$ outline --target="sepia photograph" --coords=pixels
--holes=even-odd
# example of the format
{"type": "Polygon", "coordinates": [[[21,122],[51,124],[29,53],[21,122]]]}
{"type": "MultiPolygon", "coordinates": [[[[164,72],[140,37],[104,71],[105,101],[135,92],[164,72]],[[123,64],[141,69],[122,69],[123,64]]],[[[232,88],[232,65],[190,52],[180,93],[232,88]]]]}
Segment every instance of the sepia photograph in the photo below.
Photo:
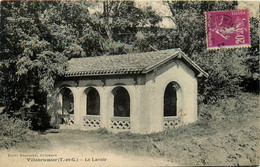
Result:
{"type": "Polygon", "coordinates": [[[249,1],[189,0],[185,1],[173,0],[17,0],[0,0],[0,167],[117,167],[204,166],[260,166],[260,160],[259,59],[259,7],[260,1],[249,1]]]}

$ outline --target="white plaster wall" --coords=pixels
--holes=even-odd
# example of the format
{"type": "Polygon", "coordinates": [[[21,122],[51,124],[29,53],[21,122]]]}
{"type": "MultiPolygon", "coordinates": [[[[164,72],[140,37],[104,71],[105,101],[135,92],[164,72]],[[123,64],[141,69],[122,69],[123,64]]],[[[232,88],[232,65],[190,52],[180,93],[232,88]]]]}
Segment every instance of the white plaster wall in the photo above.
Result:
{"type": "MultiPolygon", "coordinates": [[[[119,86],[90,86],[94,88],[98,91],[100,98],[100,115],[101,127],[103,127],[110,131],[115,131],[112,129],[110,129],[110,118],[114,116],[113,102],[114,98],[112,92],[112,90],[119,86]]],[[[140,110],[141,102],[140,97],[141,91],[140,86],[136,86],[132,85],[129,86],[121,85],[123,87],[128,91],[130,98],[130,121],[131,127],[130,131],[134,133],[140,133],[140,110]]],[[[86,97],[85,90],[91,87],[66,87],[68,88],[72,91],[74,99],[74,117],[75,125],[74,123],[75,128],[79,127],[79,128],[83,126],[83,118],[86,114],[86,97]]],[[[54,94],[50,94],[49,96],[48,94],[48,100],[47,104],[49,105],[48,110],[50,112],[54,112],[54,110],[58,110],[61,109],[60,101],[59,96],[58,96],[54,94]],[[58,105],[55,108],[51,109],[50,105],[55,101],[58,105]]],[[[56,88],[57,90],[60,88],[56,88]]]]}
{"type": "MultiPolygon", "coordinates": [[[[169,83],[173,81],[177,82],[180,86],[182,91],[182,105],[177,107],[178,111],[181,110],[187,115],[183,117],[184,123],[188,123],[193,122],[197,120],[197,81],[193,71],[188,68],[185,64],[177,60],[166,65],[161,68],[159,68],[154,72],[147,75],[147,81],[145,91],[145,95],[149,94],[143,108],[149,109],[149,122],[146,121],[142,124],[148,124],[149,126],[148,133],[163,131],[163,106],[164,92],[166,87],[169,83]]],[[[180,103],[178,100],[177,104],[180,105],[180,103]]],[[[145,98],[144,96],[141,97],[145,98]]]]}
{"type": "Polygon", "coordinates": [[[150,129],[150,115],[149,111],[151,110],[151,106],[152,102],[151,100],[153,99],[151,96],[150,92],[150,88],[146,85],[141,85],[140,88],[140,133],[148,133],[150,129]]]}
{"type": "MultiPolygon", "coordinates": [[[[129,86],[123,85],[120,86],[123,87],[128,91],[130,98],[130,122],[131,126],[130,131],[134,133],[140,133],[140,100],[140,86],[128,85],[129,86]]],[[[106,126],[108,130],[113,131],[110,127],[109,122],[110,124],[110,118],[113,117],[114,117],[114,108],[113,110],[114,97],[112,93],[113,89],[119,86],[108,86],[103,89],[106,91],[103,91],[104,98],[102,99],[103,101],[103,105],[106,106],[106,107],[103,112],[107,114],[106,117],[106,126]]]]}

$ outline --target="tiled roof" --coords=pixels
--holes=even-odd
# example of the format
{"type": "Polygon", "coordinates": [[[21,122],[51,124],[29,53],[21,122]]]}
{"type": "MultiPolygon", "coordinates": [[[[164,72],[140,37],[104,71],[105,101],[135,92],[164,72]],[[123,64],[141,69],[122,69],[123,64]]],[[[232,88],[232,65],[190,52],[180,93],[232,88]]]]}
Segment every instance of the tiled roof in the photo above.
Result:
{"type": "Polygon", "coordinates": [[[207,74],[201,69],[193,62],[179,49],[168,49],[170,50],[165,50],[149,52],[139,53],[135,53],[120,55],[99,56],[97,57],[74,58],[69,61],[69,66],[67,71],[65,75],[66,77],[75,76],[83,76],[106,75],[130,74],[143,74],[148,72],[152,70],[156,67],[166,62],[171,59],[176,57],[180,57],[187,58],[187,62],[200,72],[202,72],[207,78],[207,74]]]}

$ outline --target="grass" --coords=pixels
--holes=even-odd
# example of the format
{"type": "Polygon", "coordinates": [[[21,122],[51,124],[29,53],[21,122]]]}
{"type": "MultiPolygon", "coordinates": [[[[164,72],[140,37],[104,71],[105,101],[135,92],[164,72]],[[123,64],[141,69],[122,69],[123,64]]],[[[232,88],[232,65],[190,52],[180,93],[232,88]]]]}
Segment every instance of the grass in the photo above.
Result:
{"type": "MultiPolygon", "coordinates": [[[[220,165],[224,166],[231,165],[255,165],[259,164],[259,142],[260,138],[259,119],[259,96],[255,94],[245,93],[239,93],[236,97],[220,100],[215,105],[199,105],[199,120],[195,123],[182,126],[177,129],[172,129],[157,133],[146,135],[134,134],[127,132],[123,132],[116,134],[108,132],[104,129],[93,131],[65,130],[60,130],[60,133],[53,135],[47,139],[43,135],[39,135],[32,141],[40,141],[38,142],[30,142],[30,148],[38,149],[45,148],[50,148],[53,142],[57,145],[57,141],[64,144],[72,149],[80,151],[84,149],[83,144],[89,144],[97,150],[102,151],[112,151],[119,154],[161,157],[165,158],[180,165],[194,165],[198,166],[207,165],[220,165]]],[[[16,149],[24,150],[24,144],[19,144],[16,149]]]]}
{"type": "Polygon", "coordinates": [[[28,121],[24,121],[17,118],[11,117],[10,117],[6,114],[1,114],[0,117],[0,149],[19,148],[28,148],[28,149],[32,148],[36,148],[38,149],[45,145],[44,143],[47,142],[45,139],[38,135],[38,133],[31,130],[30,129],[30,122],[28,121]]]}
{"type": "Polygon", "coordinates": [[[195,123],[183,126],[177,129],[173,129],[158,133],[147,135],[141,135],[128,133],[110,134],[105,134],[102,132],[99,138],[109,138],[106,142],[110,145],[110,149],[112,148],[118,151],[140,155],[145,155],[165,157],[169,160],[177,163],[181,165],[251,165],[255,165],[259,163],[259,142],[260,130],[258,125],[259,117],[258,95],[246,93],[242,93],[234,97],[220,101],[214,105],[200,105],[199,109],[200,115],[199,121],[195,123]]]}
{"type": "Polygon", "coordinates": [[[29,128],[29,122],[23,121],[19,119],[11,117],[10,118],[7,114],[4,114],[0,115],[0,149],[1,147],[5,148],[9,148],[17,144],[18,143],[30,140],[31,136],[31,134],[29,128]]]}

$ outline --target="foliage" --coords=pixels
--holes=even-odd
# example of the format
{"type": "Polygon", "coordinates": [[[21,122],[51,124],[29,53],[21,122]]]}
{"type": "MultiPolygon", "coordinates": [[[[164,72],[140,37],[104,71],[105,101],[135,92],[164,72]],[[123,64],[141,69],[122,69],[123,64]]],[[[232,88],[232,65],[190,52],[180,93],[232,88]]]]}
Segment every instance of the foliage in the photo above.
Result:
{"type": "MultiPolygon", "coordinates": [[[[205,70],[209,73],[209,78],[199,86],[199,91],[203,98],[203,102],[210,102],[215,101],[219,98],[223,98],[227,96],[233,96],[241,87],[244,80],[251,77],[258,81],[258,77],[255,77],[259,71],[258,67],[259,53],[259,35],[257,32],[257,24],[260,22],[255,18],[250,18],[251,24],[250,30],[251,34],[252,47],[248,49],[232,49],[234,50],[221,49],[217,51],[206,51],[206,32],[204,27],[202,28],[205,24],[205,16],[204,12],[209,11],[213,11],[232,10],[236,9],[237,3],[236,1],[221,1],[217,2],[203,1],[166,1],[171,11],[175,23],[177,27],[176,34],[172,34],[172,38],[175,39],[173,46],[180,48],[201,66],[205,70]]],[[[253,89],[259,89],[257,86],[253,89]]],[[[251,84],[249,87],[254,85],[251,84]]]]}
{"type": "Polygon", "coordinates": [[[143,10],[136,8],[134,2],[126,1],[104,1],[104,11],[100,13],[89,14],[89,5],[99,5],[103,3],[86,1],[74,2],[61,1],[43,2],[31,2],[21,1],[19,2],[1,2],[1,31],[0,70],[2,74],[0,78],[1,90],[1,102],[6,104],[8,112],[14,112],[34,99],[36,104],[44,105],[46,93],[53,88],[55,79],[64,73],[67,60],[76,57],[95,56],[100,55],[105,53],[110,54],[128,53],[136,50],[132,45],[122,42],[127,42],[132,41],[135,36],[136,31],[136,27],[148,24],[156,24],[160,19],[151,9],[143,10]]]}
{"type": "Polygon", "coordinates": [[[132,44],[140,50],[140,51],[144,52],[158,50],[169,49],[176,48],[176,42],[175,37],[177,32],[175,31],[177,30],[167,29],[161,29],[157,27],[152,27],[148,28],[142,28],[136,35],[136,40],[134,44],[132,44]]]}
{"type": "MultiPolygon", "coordinates": [[[[248,52],[246,59],[247,57],[246,63],[248,64],[250,71],[252,77],[254,73],[258,74],[259,77],[259,38],[260,34],[259,27],[259,19],[252,17],[251,17],[249,21],[250,23],[250,34],[251,44],[251,48],[249,48],[249,54],[248,52]]],[[[258,78],[253,78],[256,79],[258,78]]]]}
{"type": "Polygon", "coordinates": [[[234,9],[237,5],[237,1],[222,1],[218,2],[208,1],[199,1],[195,2],[191,1],[166,1],[174,18],[174,21],[177,27],[177,33],[175,38],[175,42],[176,47],[181,48],[187,55],[193,54],[193,52],[200,52],[206,49],[206,32],[204,27],[205,23],[205,12],[210,11],[215,11],[230,10],[234,9]]]}
{"type": "Polygon", "coordinates": [[[134,49],[136,41],[136,35],[140,32],[139,29],[148,26],[153,26],[157,24],[157,23],[161,21],[161,17],[153,11],[151,7],[146,7],[145,9],[141,9],[136,6],[134,1],[109,1],[105,0],[107,1],[103,1],[103,11],[94,13],[92,17],[92,24],[96,26],[93,27],[98,27],[98,32],[102,35],[101,39],[103,40],[103,49],[105,53],[112,54],[122,54],[134,51],[134,50],[138,50],[138,47],[134,49]],[[118,49],[114,49],[115,46],[118,49]]]}
{"type": "Polygon", "coordinates": [[[136,35],[135,47],[142,51],[147,51],[174,48],[179,48],[196,62],[204,70],[209,73],[209,78],[200,82],[199,88],[199,92],[202,98],[200,100],[206,103],[215,101],[220,98],[224,98],[228,96],[232,96],[241,89],[248,91],[256,92],[259,91],[259,65],[259,33],[257,29],[259,21],[256,18],[250,17],[250,34],[252,47],[247,49],[231,49],[233,50],[222,49],[215,51],[207,51],[206,46],[206,32],[204,27],[205,23],[205,11],[232,10],[236,9],[238,2],[226,1],[213,2],[207,1],[166,1],[165,4],[167,4],[172,14],[172,18],[176,26],[175,31],[164,29],[157,29],[154,27],[148,28],[138,32],[136,35]]]}
{"type": "Polygon", "coordinates": [[[259,19],[252,17],[250,19],[250,34],[251,44],[251,48],[248,49],[248,52],[245,57],[245,62],[249,69],[249,75],[245,78],[241,84],[241,85],[244,89],[246,91],[259,93],[259,87],[260,89],[259,82],[259,60],[260,62],[259,55],[259,40],[260,32],[258,28],[259,28],[259,19]]]}
{"type": "Polygon", "coordinates": [[[250,93],[245,93],[239,92],[233,97],[232,97],[225,99],[218,99],[216,103],[214,105],[208,104],[200,104],[198,109],[200,122],[210,120],[208,121],[217,120],[221,120],[233,115],[238,116],[245,114],[256,113],[258,112],[258,107],[257,96],[250,93]]]}
{"type": "Polygon", "coordinates": [[[119,54],[124,54],[133,52],[137,52],[138,49],[133,46],[134,45],[118,42],[106,42],[108,43],[104,43],[104,49],[106,53],[106,54],[111,55],[115,55],[121,53],[119,54]]]}
{"type": "Polygon", "coordinates": [[[40,18],[41,22],[46,28],[49,35],[48,39],[54,47],[54,49],[58,51],[68,58],[68,59],[78,57],[93,56],[93,53],[102,52],[102,45],[101,40],[102,38],[99,31],[97,26],[93,23],[96,18],[90,15],[88,8],[91,3],[87,1],[71,2],[62,1],[60,2],[55,2],[51,3],[47,2],[52,6],[45,8],[44,12],[40,13],[40,18]]]}
{"type": "Polygon", "coordinates": [[[233,96],[241,90],[240,83],[248,74],[248,68],[244,61],[244,49],[234,49],[232,50],[225,50],[209,51],[205,51],[198,53],[193,54],[192,57],[203,69],[207,69],[208,75],[209,73],[209,78],[200,83],[199,88],[199,92],[202,98],[201,101],[206,102],[214,102],[220,98],[225,98],[229,96],[233,96]]]}
{"type": "Polygon", "coordinates": [[[4,97],[6,98],[7,104],[9,110],[14,111],[18,109],[22,106],[28,103],[35,98],[35,102],[40,104],[44,104],[45,100],[44,96],[48,91],[52,89],[56,77],[63,74],[65,66],[66,58],[58,52],[54,52],[47,49],[49,44],[45,41],[31,40],[32,41],[20,43],[20,47],[23,51],[18,55],[11,60],[4,60],[2,70],[4,73],[3,80],[1,84],[5,89],[3,93],[4,97]]]}
{"type": "Polygon", "coordinates": [[[39,15],[50,4],[46,3],[18,2],[1,2],[1,28],[1,71],[3,74],[1,82],[1,95],[6,98],[3,100],[6,102],[7,110],[11,113],[20,110],[18,109],[34,99],[36,103],[43,104],[45,103],[45,96],[48,91],[52,89],[55,79],[58,75],[62,75],[65,69],[67,58],[64,56],[57,50],[48,36],[46,27],[40,20],[39,15]]]}
{"type": "Polygon", "coordinates": [[[26,121],[23,121],[17,118],[10,117],[6,114],[1,114],[0,117],[0,148],[8,148],[22,142],[28,141],[33,137],[29,129],[30,125],[30,123],[26,121]]]}
{"type": "Polygon", "coordinates": [[[16,117],[20,118],[23,120],[25,120],[30,121],[31,125],[31,129],[34,130],[38,130],[42,131],[46,130],[51,127],[50,124],[50,116],[46,111],[45,107],[41,105],[35,104],[33,104],[33,105],[25,107],[23,107],[18,111],[20,112],[16,112],[16,117]]]}

